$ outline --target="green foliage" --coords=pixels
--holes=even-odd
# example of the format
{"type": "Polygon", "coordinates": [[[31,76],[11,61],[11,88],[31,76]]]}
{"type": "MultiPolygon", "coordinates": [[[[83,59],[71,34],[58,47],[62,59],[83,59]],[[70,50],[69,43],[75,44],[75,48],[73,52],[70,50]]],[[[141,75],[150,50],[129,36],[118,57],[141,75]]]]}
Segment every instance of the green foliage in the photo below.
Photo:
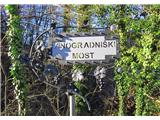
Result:
{"type": "Polygon", "coordinates": [[[9,26],[8,33],[9,33],[8,36],[9,47],[9,51],[8,55],[11,57],[12,67],[10,69],[10,73],[13,78],[12,84],[13,83],[15,89],[16,99],[18,100],[19,110],[19,115],[25,115],[26,113],[26,100],[28,91],[27,86],[27,81],[25,75],[26,74],[24,69],[24,65],[20,62],[19,57],[21,55],[22,49],[22,31],[20,25],[20,16],[18,14],[18,6],[14,5],[6,5],[5,8],[7,10],[9,17],[8,28],[9,26]]]}
{"type": "MultiPolygon", "coordinates": [[[[75,98],[76,102],[76,111],[77,115],[84,115],[87,111],[88,108],[87,108],[86,104],[83,100],[76,96],[75,98]]],[[[75,83],[76,86],[79,90],[81,95],[83,96],[87,95],[85,94],[88,93],[88,91],[89,91],[85,85],[85,83],[83,82],[78,81],[76,82],[75,83]]]]}
{"type": "MultiPolygon", "coordinates": [[[[116,66],[118,67],[122,67],[123,71],[121,74],[117,73],[115,69],[116,74],[115,79],[117,83],[118,94],[120,102],[119,103],[119,115],[126,115],[125,112],[125,97],[127,96],[129,89],[136,87],[135,88],[135,115],[153,115],[153,111],[158,112],[160,108],[157,108],[154,103],[155,101],[147,97],[146,94],[148,94],[152,96],[154,91],[153,88],[155,88],[154,85],[159,83],[159,77],[156,75],[160,73],[159,68],[160,67],[158,63],[160,63],[159,55],[159,45],[154,44],[160,40],[157,36],[159,33],[159,14],[157,14],[157,7],[153,6],[143,6],[144,11],[142,11],[142,13],[147,10],[148,14],[144,19],[138,18],[133,18],[131,19],[130,15],[133,14],[137,15],[138,12],[132,11],[132,10],[134,6],[125,6],[119,5],[121,6],[116,6],[116,9],[120,8],[119,9],[120,16],[112,15],[114,16],[110,18],[113,20],[118,24],[119,28],[116,32],[120,35],[121,51],[121,59],[116,62],[116,66]],[[129,45],[128,42],[133,42],[132,45],[129,45]],[[126,11],[130,11],[129,14],[126,14],[126,11]]],[[[114,13],[118,12],[113,8],[114,12],[112,13],[114,13]]]]}
{"type": "MultiPolygon", "coordinates": [[[[115,77],[117,89],[117,92],[119,100],[119,110],[118,115],[127,115],[126,102],[127,104],[127,98],[130,94],[130,90],[133,89],[134,91],[132,95],[134,95],[135,103],[135,115],[153,115],[156,111],[158,114],[159,108],[155,105],[155,101],[149,98],[144,94],[154,95],[154,91],[159,87],[160,60],[160,56],[159,27],[160,18],[159,13],[159,6],[157,5],[141,6],[143,5],[112,5],[108,6],[104,5],[82,5],[78,6],[74,6],[79,16],[77,20],[79,26],[83,26],[84,20],[88,20],[92,24],[91,16],[96,15],[98,18],[98,24],[111,26],[110,25],[114,24],[118,25],[118,29],[110,33],[113,34],[118,34],[120,37],[120,43],[121,57],[115,64],[116,68],[115,69],[115,77]],[[117,70],[118,66],[122,68],[122,73],[118,73],[117,70]]],[[[77,69],[83,69],[83,65],[76,65],[77,69]]],[[[83,31],[80,28],[79,31],[83,31]]],[[[80,82],[76,84],[81,84],[80,82]]],[[[87,31],[89,30],[84,30],[87,31]]]]}
{"type": "MultiPolygon", "coordinates": [[[[135,101],[135,109],[133,114],[138,115],[157,115],[160,111],[160,106],[157,101],[159,101],[160,99],[158,95],[160,84],[160,25],[160,17],[159,13],[160,5],[148,5],[146,6],[140,5],[82,5],[65,5],[64,10],[64,23],[66,26],[69,25],[73,18],[75,18],[79,28],[76,30],[79,32],[87,32],[90,30],[87,27],[82,29],[85,21],[88,21],[88,27],[90,27],[93,23],[93,19],[98,17],[97,24],[101,26],[110,26],[114,24],[118,25],[118,29],[114,31],[109,31],[113,34],[116,34],[120,36],[120,46],[121,58],[115,62],[115,76],[116,88],[118,96],[119,102],[119,108],[118,115],[127,115],[127,97],[131,95],[134,96],[135,101]],[[119,67],[122,69],[122,73],[118,73],[117,70],[119,67]],[[132,95],[130,92],[132,89],[132,95]]],[[[6,9],[8,13],[9,17],[9,21],[8,38],[10,47],[9,48],[9,56],[11,57],[12,63],[11,74],[13,78],[13,84],[15,87],[16,98],[17,98],[20,108],[20,115],[25,115],[26,103],[26,99],[28,91],[27,88],[27,81],[25,77],[25,72],[24,67],[19,60],[19,56],[22,51],[22,32],[20,28],[20,18],[18,14],[18,10],[17,6],[13,5],[6,5],[6,9]]],[[[86,86],[86,81],[79,81],[74,83],[79,89],[81,95],[85,96],[90,90],[86,86]]],[[[84,113],[86,109],[86,105],[80,98],[76,97],[76,111],[79,115],[84,113]]],[[[76,69],[84,71],[89,71],[90,67],[89,65],[78,65],[76,64],[72,66],[74,70],[76,69]]]]}

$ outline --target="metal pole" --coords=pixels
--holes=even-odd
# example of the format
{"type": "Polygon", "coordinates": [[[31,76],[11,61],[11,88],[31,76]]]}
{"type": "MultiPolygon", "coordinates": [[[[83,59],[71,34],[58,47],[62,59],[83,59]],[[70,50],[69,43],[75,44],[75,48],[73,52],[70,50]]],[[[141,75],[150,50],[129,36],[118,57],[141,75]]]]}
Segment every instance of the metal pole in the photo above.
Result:
{"type": "Polygon", "coordinates": [[[75,96],[73,95],[69,95],[69,99],[70,111],[70,116],[75,116],[75,96]]]}

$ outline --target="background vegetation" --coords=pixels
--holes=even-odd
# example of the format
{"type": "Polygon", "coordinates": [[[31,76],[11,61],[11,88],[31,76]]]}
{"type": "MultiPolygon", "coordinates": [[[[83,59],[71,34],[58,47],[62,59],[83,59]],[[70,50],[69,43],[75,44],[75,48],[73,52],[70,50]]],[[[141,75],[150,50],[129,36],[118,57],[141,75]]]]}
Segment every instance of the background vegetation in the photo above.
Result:
{"type": "MultiPolygon", "coordinates": [[[[59,5],[55,6],[49,5],[7,5],[1,7],[1,57],[2,61],[1,66],[2,82],[1,115],[68,115],[68,103],[62,89],[58,94],[56,89],[49,86],[40,81],[37,81],[35,76],[27,66],[20,62],[19,56],[22,54],[29,54],[29,50],[36,37],[45,30],[50,27],[50,25],[53,20],[57,22],[57,26],[76,26],[76,28],[58,28],[55,30],[57,34],[64,32],[82,32],[105,31],[107,29],[110,35],[120,35],[120,49],[121,57],[115,61],[111,61],[105,65],[107,72],[102,91],[98,90],[99,86],[97,83],[98,81],[93,77],[87,75],[94,70],[97,66],[87,65],[81,65],[77,64],[72,66],[66,66],[58,65],[61,74],[71,71],[79,70],[85,73],[84,80],[76,82],[78,81],[74,77],[76,87],[79,88],[81,94],[86,97],[91,105],[92,110],[88,112],[85,103],[80,99],[76,97],[76,109],[77,115],[160,115],[160,29],[160,5],[59,5]],[[101,27],[106,29],[89,29],[92,27],[101,27]]],[[[63,81],[66,85],[70,80],[71,76],[64,76],[63,81]]],[[[53,78],[49,78],[49,82],[53,82],[53,78]]]]}

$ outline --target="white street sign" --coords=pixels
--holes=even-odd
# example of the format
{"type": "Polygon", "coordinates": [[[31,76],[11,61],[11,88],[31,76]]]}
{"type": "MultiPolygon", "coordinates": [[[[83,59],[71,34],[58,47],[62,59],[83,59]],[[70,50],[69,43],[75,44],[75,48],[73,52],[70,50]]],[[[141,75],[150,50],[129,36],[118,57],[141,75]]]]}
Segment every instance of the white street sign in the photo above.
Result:
{"type": "Polygon", "coordinates": [[[76,61],[99,60],[105,60],[105,57],[106,55],[111,56],[117,55],[117,40],[115,39],[111,39],[107,40],[106,41],[105,36],[88,36],[86,37],[69,37],[69,39],[65,39],[65,41],[63,42],[55,42],[53,45],[53,47],[52,52],[53,52],[52,56],[59,59],[71,61],[76,61]]]}

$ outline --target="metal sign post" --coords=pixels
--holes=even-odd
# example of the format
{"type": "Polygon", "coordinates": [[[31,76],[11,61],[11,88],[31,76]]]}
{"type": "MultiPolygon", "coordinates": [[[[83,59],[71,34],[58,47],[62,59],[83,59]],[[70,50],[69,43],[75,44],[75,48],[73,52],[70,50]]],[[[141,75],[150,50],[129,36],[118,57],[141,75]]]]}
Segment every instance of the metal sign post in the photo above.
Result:
{"type": "Polygon", "coordinates": [[[75,116],[76,115],[75,112],[75,96],[73,95],[69,95],[69,104],[70,108],[69,106],[70,110],[70,116],[75,116]]]}

